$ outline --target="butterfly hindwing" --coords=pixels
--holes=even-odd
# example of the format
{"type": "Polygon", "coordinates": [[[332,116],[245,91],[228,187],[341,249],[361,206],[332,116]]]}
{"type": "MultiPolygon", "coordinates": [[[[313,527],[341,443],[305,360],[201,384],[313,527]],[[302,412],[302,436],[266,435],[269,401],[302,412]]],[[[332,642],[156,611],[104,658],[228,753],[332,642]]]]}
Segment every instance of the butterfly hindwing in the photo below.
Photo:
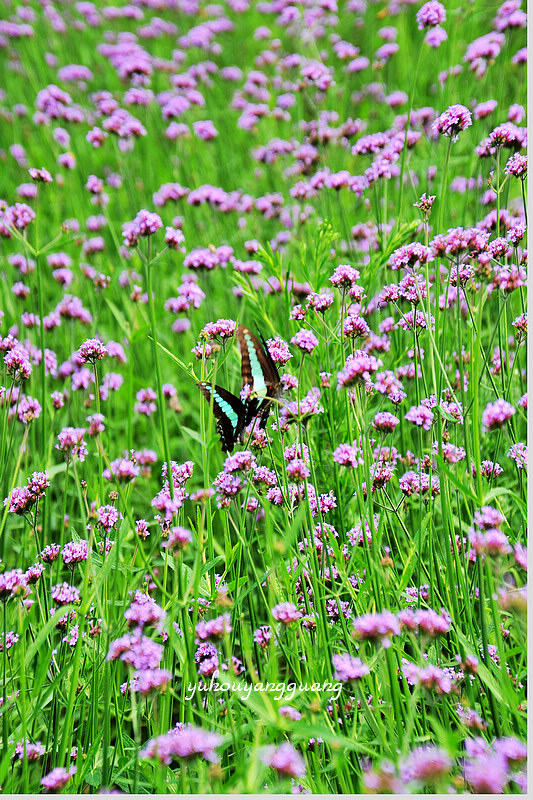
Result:
{"type": "Polygon", "coordinates": [[[212,406],[223,451],[227,452],[231,451],[247,423],[248,410],[247,405],[230,392],[219,386],[210,384],[206,382],[200,382],[198,386],[206,399],[212,406]]]}

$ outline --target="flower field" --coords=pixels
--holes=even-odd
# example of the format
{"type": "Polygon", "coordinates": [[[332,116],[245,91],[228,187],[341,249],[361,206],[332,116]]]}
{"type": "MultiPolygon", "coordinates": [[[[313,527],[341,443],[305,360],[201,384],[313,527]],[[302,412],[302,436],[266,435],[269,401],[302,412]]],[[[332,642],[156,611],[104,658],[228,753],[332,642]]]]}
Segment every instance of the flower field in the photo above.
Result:
{"type": "Polygon", "coordinates": [[[85,0],[1,2],[0,163],[1,333],[0,444],[0,788],[2,793],[281,794],[420,793],[525,794],[527,747],[527,362],[526,15],[518,0],[499,2],[379,0],[139,0],[116,6],[85,0]]]}

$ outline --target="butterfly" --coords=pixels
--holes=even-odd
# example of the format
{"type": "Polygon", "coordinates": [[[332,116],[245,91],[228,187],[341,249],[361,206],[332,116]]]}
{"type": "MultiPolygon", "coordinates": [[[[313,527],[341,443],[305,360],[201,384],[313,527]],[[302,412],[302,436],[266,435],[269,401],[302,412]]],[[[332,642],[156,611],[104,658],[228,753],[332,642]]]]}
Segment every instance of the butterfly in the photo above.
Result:
{"type": "Polygon", "coordinates": [[[236,330],[236,334],[241,354],[241,370],[243,385],[248,396],[243,400],[222,387],[204,381],[197,384],[206,399],[212,405],[223,452],[230,452],[238,440],[242,438],[242,433],[254,418],[259,418],[259,428],[265,428],[271,401],[279,395],[281,388],[281,381],[276,367],[264,339],[261,335],[261,342],[246,327],[239,325],[236,330]]]}

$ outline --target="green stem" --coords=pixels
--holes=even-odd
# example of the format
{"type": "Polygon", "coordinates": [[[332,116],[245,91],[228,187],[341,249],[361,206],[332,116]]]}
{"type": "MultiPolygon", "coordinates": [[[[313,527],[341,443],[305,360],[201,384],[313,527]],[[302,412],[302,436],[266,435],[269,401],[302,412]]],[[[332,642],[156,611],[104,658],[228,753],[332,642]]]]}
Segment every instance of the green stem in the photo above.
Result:
{"type": "Polygon", "coordinates": [[[167,464],[167,476],[171,498],[174,499],[174,489],[172,475],[170,452],[162,384],[160,367],[158,353],[158,345],[154,302],[153,297],[151,263],[148,259],[143,261],[145,277],[145,283],[148,296],[148,305],[151,330],[152,350],[156,379],[156,385],[158,400],[158,411],[164,447],[165,460],[167,464]]]}
{"type": "Polygon", "coordinates": [[[41,357],[40,370],[40,389],[41,411],[40,422],[41,420],[41,455],[42,463],[45,464],[46,448],[46,394],[45,353],[44,306],[42,280],[42,265],[40,257],[36,253],[36,266],[38,290],[38,295],[40,338],[41,357]]]}
{"type": "MultiPolygon", "coordinates": [[[[489,667],[490,663],[490,657],[488,651],[488,640],[484,592],[484,567],[481,554],[478,554],[478,561],[479,607],[481,628],[483,655],[483,659],[485,666],[489,667]]],[[[492,690],[488,687],[486,687],[490,707],[493,720],[494,729],[498,738],[500,735],[500,727],[497,715],[497,711],[492,690]]],[[[501,669],[505,669],[504,664],[501,669]]]]}
{"type": "MultiPolygon", "coordinates": [[[[101,449],[97,445],[98,465],[98,475],[99,497],[99,503],[104,504],[103,466],[103,463],[101,449]]],[[[93,366],[95,382],[95,399],[97,414],[100,418],[101,413],[100,398],[100,393],[98,373],[96,362],[94,362],[93,366]]],[[[100,435],[98,432],[97,436],[99,439],[100,435]]]]}
{"type": "Polygon", "coordinates": [[[8,742],[7,721],[7,711],[6,702],[7,698],[6,687],[6,675],[7,653],[6,641],[7,629],[7,599],[3,599],[3,650],[2,654],[3,658],[3,702],[2,725],[2,740],[4,757],[6,755],[8,742]]]}
{"type": "Polygon", "coordinates": [[[402,149],[400,179],[400,194],[399,199],[397,220],[399,221],[403,219],[403,203],[405,166],[407,149],[407,133],[409,129],[411,112],[413,107],[420,62],[422,51],[422,46],[418,46],[418,53],[409,100],[409,104],[407,114],[407,118],[405,130],[405,137],[402,149]]]}

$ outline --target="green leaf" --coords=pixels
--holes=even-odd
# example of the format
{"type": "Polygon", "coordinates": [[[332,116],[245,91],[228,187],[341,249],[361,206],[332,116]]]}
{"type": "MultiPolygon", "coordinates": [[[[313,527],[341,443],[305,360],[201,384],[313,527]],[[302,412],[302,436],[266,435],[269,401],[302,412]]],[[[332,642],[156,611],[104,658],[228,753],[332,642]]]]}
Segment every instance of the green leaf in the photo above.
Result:
{"type": "Polygon", "coordinates": [[[157,342],[159,348],[177,364],[190,378],[196,382],[196,379],[191,369],[192,365],[187,365],[173,353],[163,345],[159,342],[157,342]]]}
{"type": "Polygon", "coordinates": [[[201,446],[205,448],[206,446],[205,442],[201,435],[198,431],[193,430],[181,424],[181,430],[189,435],[194,441],[198,442],[201,446]]]}
{"type": "Polygon", "coordinates": [[[474,491],[467,486],[465,481],[460,480],[446,465],[440,454],[436,453],[436,459],[439,467],[439,471],[445,475],[450,481],[462,494],[473,502],[477,506],[481,505],[474,491]]]}
{"type": "Polygon", "coordinates": [[[29,672],[31,663],[36,653],[40,651],[52,629],[54,628],[60,618],[69,613],[72,609],[77,608],[72,604],[67,604],[56,609],[54,614],[50,617],[40,629],[38,634],[26,651],[25,660],[26,668],[29,672]]]}
{"type": "Polygon", "coordinates": [[[506,495],[509,495],[518,506],[523,516],[525,521],[527,521],[527,505],[521,497],[516,492],[504,487],[498,487],[490,490],[483,496],[483,504],[487,504],[496,498],[506,495]]]}
{"type": "Polygon", "coordinates": [[[125,320],[124,316],[122,313],[114,303],[104,295],[104,299],[112,313],[119,326],[127,338],[129,339],[131,334],[131,326],[129,322],[125,320]]]}

